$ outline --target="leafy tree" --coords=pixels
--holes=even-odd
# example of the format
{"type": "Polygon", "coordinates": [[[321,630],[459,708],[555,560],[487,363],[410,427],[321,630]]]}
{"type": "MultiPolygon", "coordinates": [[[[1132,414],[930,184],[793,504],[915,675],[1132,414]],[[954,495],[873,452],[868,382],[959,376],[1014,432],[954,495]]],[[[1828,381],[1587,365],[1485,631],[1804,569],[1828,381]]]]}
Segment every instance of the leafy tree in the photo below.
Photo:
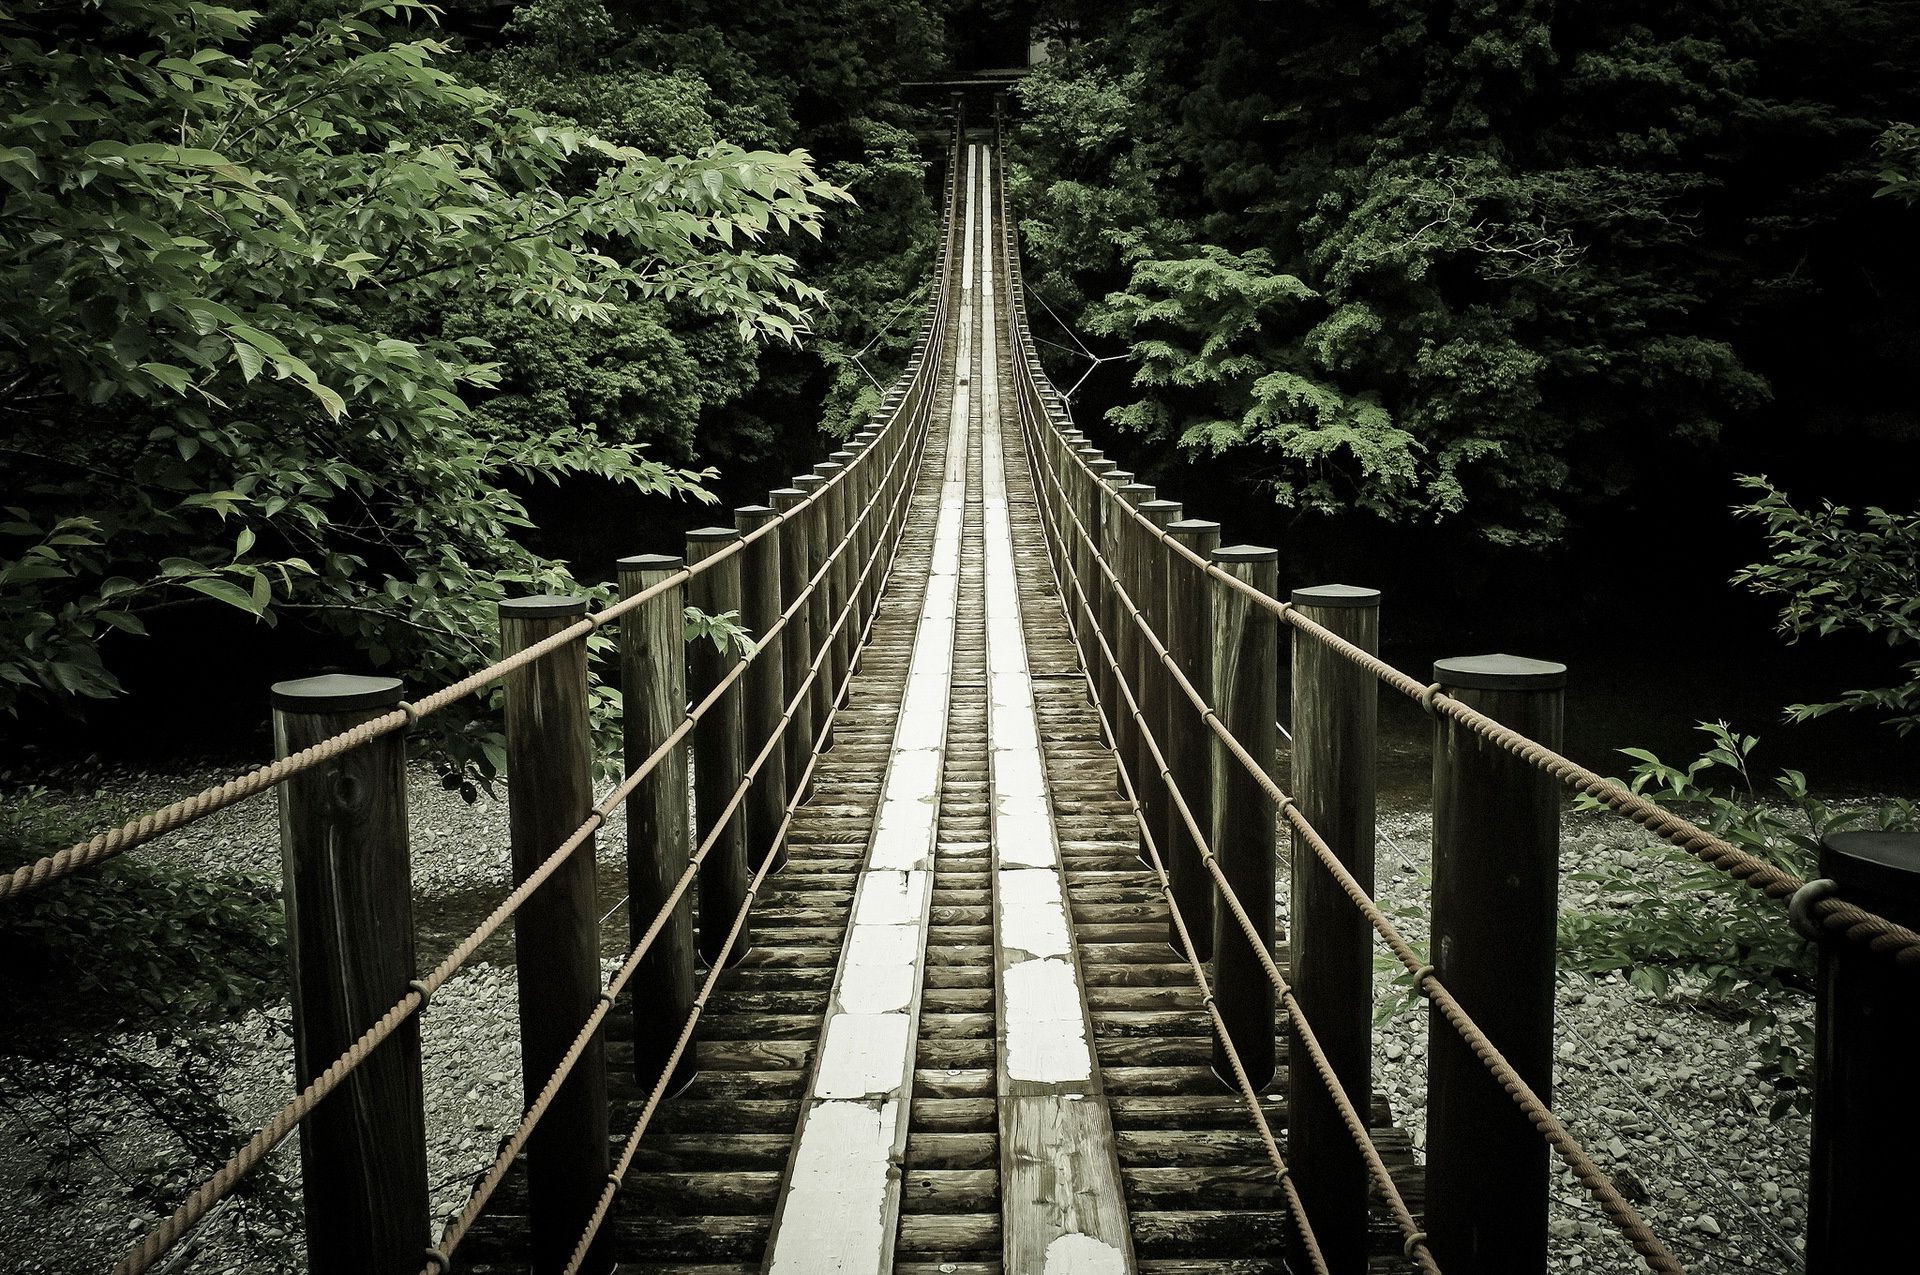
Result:
{"type": "Polygon", "coordinates": [[[1566,8],[1519,0],[1465,8],[1140,0],[1121,8],[1055,0],[1045,26],[1066,48],[1023,82],[1017,190],[1036,285],[1138,354],[1131,391],[1109,418],[1152,441],[1228,449],[1238,468],[1286,504],[1464,524],[1492,543],[1543,547],[1729,439],[1751,445],[1756,420],[1798,427],[1792,405],[1833,416],[1835,399],[1911,420],[1907,408],[1876,402],[1920,326],[1904,302],[1913,284],[1908,238],[1859,206],[1867,182],[1898,189],[1907,143],[1885,121],[1913,115],[1920,33],[1883,0],[1766,0],[1760,5],[1651,6],[1628,0],[1566,8]],[[1255,261],[1258,276],[1294,278],[1306,291],[1220,366],[1199,353],[1218,299],[1167,287],[1199,261],[1255,261]],[[1368,464],[1343,442],[1347,473],[1335,476],[1319,443],[1330,420],[1391,448],[1368,464]],[[1859,367],[1838,386],[1809,345],[1859,367]],[[1246,419],[1255,401],[1280,429],[1246,419]]]}
{"type": "MultiPolygon", "coordinates": [[[[1790,640],[1850,631],[1878,637],[1898,651],[1920,645],[1920,512],[1899,514],[1871,505],[1859,511],[1828,501],[1804,510],[1764,477],[1746,476],[1741,482],[1758,496],[1736,512],[1763,521],[1770,559],[1741,568],[1734,579],[1760,594],[1780,598],[1779,629],[1790,640]]],[[[1807,721],[1842,709],[1884,714],[1886,723],[1903,736],[1920,726],[1920,657],[1901,664],[1902,681],[1889,687],[1851,690],[1832,702],[1790,704],[1786,710],[1789,721],[1807,721]]]]}
{"type": "Polygon", "coordinates": [[[797,231],[819,236],[822,205],[844,198],[801,152],[750,151],[716,141],[690,156],[659,156],[545,118],[447,70],[443,41],[380,24],[431,12],[413,0],[296,22],[270,39],[256,34],[257,15],[174,0],[102,0],[74,7],[32,1],[0,13],[0,177],[7,185],[0,235],[0,450],[13,474],[0,558],[0,707],[17,712],[25,695],[112,695],[107,639],[177,607],[226,604],[270,622],[297,613],[351,639],[374,664],[437,683],[487,652],[491,604],[509,590],[576,588],[562,566],[515,543],[528,518],[512,484],[588,471],[639,490],[698,496],[699,476],[649,455],[638,440],[658,433],[684,441],[687,419],[642,422],[636,387],[604,365],[497,362],[493,341],[600,324],[634,344],[664,307],[727,325],[730,341],[795,339],[822,296],[763,242],[797,231]]]}

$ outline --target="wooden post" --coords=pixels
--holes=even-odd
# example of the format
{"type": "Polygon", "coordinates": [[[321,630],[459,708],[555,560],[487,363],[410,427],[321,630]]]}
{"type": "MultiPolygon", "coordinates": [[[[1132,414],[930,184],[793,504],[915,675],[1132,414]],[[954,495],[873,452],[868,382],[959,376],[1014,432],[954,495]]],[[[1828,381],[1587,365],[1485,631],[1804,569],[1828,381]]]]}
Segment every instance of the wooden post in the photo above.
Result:
{"type": "MultiPolygon", "coordinates": [[[[590,815],[592,764],[585,639],[577,639],[504,678],[505,723],[511,852],[515,884],[525,881],[590,815]]],[[[529,1105],[538,1097],[601,995],[594,839],[589,836],[520,908],[514,923],[524,1100],[529,1105]]],[[[565,1269],[609,1173],[609,1117],[604,1032],[594,1035],[527,1143],[529,1216],[534,1271],[540,1275],[565,1269]]],[[[587,613],[587,601],[580,597],[546,596],[507,600],[499,605],[502,654],[508,657],[572,625],[587,613]]],[[[610,1245],[597,1240],[586,1269],[600,1273],[611,1269],[610,1245]]]]}
{"type": "MultiPolygon", "coordinates": [[[[1912,1175],[1895,1170],[1920,1137],[1920,1103],[1915,1103],[1913,1079],[1920,1054],[1920,976],[1896,965],[1891,957],[1826,930],[1819,947],[1810,1196],[1806,1250],[1808,1275],[1904,1270],[1912,1265],[1912,1175]]],[[[1852,831],[1829,834],[1821,846],[1818,869],[1839,897],[1910,928],[1920,928],[1920,836],[1902,832],[1852,831]]]]}
{"type": "MultiPolygon", "coordinates": [[[[1160,645],[1169,643],[1166,603],[1169,550],[1156,535],[1136,526],[1136,550],[1131,591],[1138,607],[1160,645]]],[[[1144,719],[1163,759],[1169,747],[1169,676],[1153,646],[1136,628],[1134,634],[1134,673],[1144,719]]],[[[1136,773],[1141,777],[1139,791],[1156,845],[1164,861],[1177,834],[1184,834],[1144,731],[1136,752],[1136,773]]],[[[1156,529],[1163,529],[1181,517],[1182,507],[1177,501],[1145,500],[1136,507],[1156,529]]]]}
{"type": "MultiPolygon", "coordinates": [[[[1117,510],[1111,541],[1112,564],[1120,582],[1136,605],[1141,604],[1145,544],[1142,530],[1126,510],[1117,510]]],[[[1111,596],[1112,626],[1107,632],[1119,667],[1119,676],[1124,679],[1137,706],[1144,700],[1144,686],[1139,673],[1139,655],[1144,644],[1134,619],[1116,593],[1111,596]]],[[[1126,696],[1119,699],[1119,755],[1131,774],[1136,797],[1144,803],[1148,801],[1148,776],[1153,772],[1139,763],[1146,750],[1138,721],[1126,708],[1126,696]]],[[[1125,505],[1134,509],[1156,497],[1154,486],[1129,481],[1118,492],[1125,505]]]]}
{"type": "MultiPolygon", "coordinates": [[[[1278,618],[1237,590],[1214,580],[1212,704],[1220,721],[1252,757],[1270,772],[1276,753],[1278,618]]],[[[1213,781],[1210,840],[1220,868],[1269,954],[1273,951],[1276,911],[1277,814],[1273,800],[1238,758],[1215,736],[1210,744],[1213,781]]],[[[1269,1084],[1275,1074],[1275,991],[1252,944],[1224,901],[1216,909],[1214,922],[1215,1000],[1250,1081],[1257,1089],[1269,1084]]],[[[1243,545],[1216,549],[1211,556],[1215,566],[1270,596],[1278,589],[1277,552],[1271,548],[1243,545]]],[[[1222,1043],[1215,1040],[1214,1071],[1232,1088],[1233,1075],[1222,1043]]]]}
{"type": "MultiPolygon", "coordinates": [[[[699,953],[710,967],[716,959],[746,895],[748,872],[744,821],[740,808],[722,819],[743,771],[744,693],[737,682],[711,706],[693,732],[695,847],[714,836],[699,873],[699,953]]],[[[741,556],[738,552],[693,578],[689,592],[691,605],[712,616],[742,609],[741,556]]],[[[699,637],[688,646],[689,697],[698,706],[741,659],[731,643],[723,653],[712,641],[699,637]]],[[[687,560],[694,567],[740,538],[736,529],[716,526],[687,532],[687,560]]],[[[729,963],[738,962],[750,948],[750,926],[735,944],[729,963]]]]}
{"type": "MultiPolygon", "coordinates": [[[[1542,1099],[1551,1101],[1560,792],[1558,781],[1442,714],[1435,722],[1431,956],[1439,978],[1542,1099]]],[[[1543,1273],[1547,1261],[1548,1147],[1452,1026],[1429,1007],[1427,1218],[1432,1252],[1443,1269],[1543,1273]]],[[[1502,655],[1438,660],[1432,676],[1448,694],[1551,748],[1561,747],[1565,665],[1502,655]]]]}
{"type": "MultiPolygon", "coordinates": [[[[1167,590],[1170,621],[1169,646],[1181,671],[1201,695],[1212,701],[1213,640],[1212,599],[1215,583],[1198,567],[1183,558],[1171,563],[1167,590]]],[[[1213,781],[1212,762],[1213,733],[1185,693],[1176,691],[1169,702],[1168,767],[1201,833],[1211,839],[1213,781]]],[[[1170,887],[1200,960],[1210,960],[1213,953],[1214,884],[1201,859],[1200,847],[1176,813],[1177,832],[1166,851],[1170,887]]],[[[1220,523],[1196,519],[1173,522],[1167,530],[1184,546],[1209,561],[1220,543],[1220,523]]],[[[1177,953],[1181,951],[1179,934],[1170,920],[1168,940],[1177,953]]]]}
{"type": "MultiPolygon", "coordinates": [[[[1370,896],[1374,887],[1377,786],[1377,678],[1299,629],[1292,632],[1292,793],[1300,811],[1370,896]]],[[[1364,1113],[1372,1092],[1372,931],[1336,881],[1296,831],[1292,845],[1289,952],[1294,993],[1344,1091],[1364,1113]]],[[[1354,1275],[1367,1269],[1367,1168],[1318,1072],[1303,1063],[1289,1069],[1288,1154],[1303,1203],[1332,1275],[1354,1275]]],[[[1372,654],[1378,652],[1380,593],[1373,589],[1331,585],[1293,590],[1294,610],[1372,654]]],[[[1305,1060],[1303,1049],[1289,1057],[1305,1060]]]]}
{"type": "MultiPolygon", "coordinates": [[[[823,555],[832,555],[838,548],[839,554],[827,572],[827,608],[823,615],[822,635],[828,633],[848,604],[850,577],[845,570],[852,553],[851,548],[839,548],[847,529],[846,506],[846,483],[831,481],[844,469],[838,462],[828,461],[814,465],[814,474],[828,481],[821,495],[824,532],[823,555]]],[[[851,652],[847,635],[849,624],[842,626],[839,635],[828,641],[829,661],[822,666],[828,676],[827,684],[835,693],[848,674],[851,664],[851,652]]]]}
{"type": "Polygon", "coordinates": [[[864,550],[864,540],[867,528],[860,512],[865,505],[862,489],[867,467],[855,465],[856,454],[851,448],[844,448],[830,455],[831,460],[840,464],[846,476],[842,483],[841,504],[842,534],[850,541],[835,565],[843,578],[844,599],[850,613],[839,639],[846,649],[847,670],[858,668],[862,647],[859,617],[860,597],[856,583],[864,550]]]}
{"type": "MultiPolygon", "coordinates": [[[[289,779],[278,789],[297,1086],[308,1085],[406,993],[415,974],[404,734],[396,731],[289,779]]],[[[418,1015],[405,1022],[301,1125],[300,1144],[309,1267],[317,1275],[397,1275],[415,1270],[430,1236],[418,1015]]],[[[394,708],[402,698],[398,679],[333,675],[281,682],[270,690],[276,755],[282,759],[394,708]]]]}
{"type": "MultiPolygon", "coordinates": [[[[811,502],[807,511],[797,522],[803,525],[810,574],[820,572],[828,551],[826,499],[816,497],[827,480],[815,473],[795,477],[793,484],[811,502]]],[[[822,662],[809,695],[812,732],[808,747],[824,728],[828,733],[820,745],[823,752],[832,747],[832,706],[837,689],[830,656],[822,662]]],[[[816,585],[807,605],[807,659],[809,666],[825,645],[831,626],[831,571],[816,585]]]]}
{"type": "MultiPolygon", "coordinates": [[[[1117,505],[1119,489],[1131,481],[1132,475],[1104,459],[1094,464],[1102,485],[1092,493],[1092,503],[1100,510],[1098,535],[1095,541],[1098,557],[1113,566],[1117,551],[1115,547],[1123,514],[1109,503],[1109,496],[1117,505]]],[[[1109,730],[1108,743],[1118,754],[1126,737],[1122,723],[1124,712],[1118,692],[1118,676],[1105,658],[1096,639],[1092,656],[1102,678],[1101,695],[1106,708],[1109,730]]],[[[1093,605],[1095,620],[1109,647],[1118,652],[1115,618],[1118,610],[1112,590],[1107,587],[1105,576],[1095,559],[1084,582],[1093,605]]]]}
{"type": "MultiPolygon", "coordinates": [[[[745,549],[742,556],[742,623],[759,642],[779,619],[784,607],[781,583],[781,529],[776,512],[768,505],[753,505],[736,508],[736,527],[743,536],[764,526],[768,529],[761,539],[745,549]]],[[[785,702],[783,631],[764,641],[742,681],[744,730],[741,767],[750,766],[780,730],[785,702]]],[[[781,739],[764,761],[745,800],[743,829],[750,868],[756,871],[770,853],[777,858],[772,871],[779,871],[787,862],[786,846],[778,841],[788,798],[785,740],[781,739]]]]}
{"type": "MultiPolygon", "coordinates": [[[[881,539],[886,517],[885,498],[879,498],[884,461],[877,444],[877,431],[869,426],[855,435],[854,441],[862,458],[860,465],[860,508],[872,502],[873,510],[863,524],[858,558],[852,565],[853,576],[857,581],[881,539]]],[[[877,603],[881,577],[877,570],[868,574],[859,588],[859,626],[854,638],[857,647],[865,647],[868,636],[865,621],[877,603]]]]}
{"type": "MultiPolygon", "coordinates": [[[[675,582],[623,618],[620,635],[623,699],[623,757],[629,773],[655,752],[686,717],[685,586],[675,582]]],[[[688,746],[684,741],[670,750],[626,799],[630,950],[638,944],[688,866],[691,847],[688,802],[688,746]]],[[[691,1011],[696,989],[692,891],[678,901],[631,980],[635,1079],[643,1092],[652,1089],[691,1011]]],[[[679,573],[685,560],[672,555],[640,555],[618,561],[620,591],[628,598],[679,573]]],[[[691,1082],[697,1070],[695,1046],[684,1051],[667,1091],[677,1094],[691,1082]]]]}
{"type": "MultiPolygon", "coordinates": [[[[812,713],[813,699],[811,692],[792,702],[807,675],[810,658],[810,601],[802,603],[789,622],[781,650],[783,694],[793,709],[785,744],[787,787],[791,799],[811,756],[815,727],[812,713]]],[[[805,511],[789,518],[780,532],[780,585],[783,604],[790,607],[807,586],[813,570],[805,511]]],[[[776,512],[785,516],[804,500],[804,492],[796,486],[771,490],[768,501],[776,512]]],[[[810,798],[813,786],[809,778],[806,790],[797,794],[802,802],[810,798]]]]}

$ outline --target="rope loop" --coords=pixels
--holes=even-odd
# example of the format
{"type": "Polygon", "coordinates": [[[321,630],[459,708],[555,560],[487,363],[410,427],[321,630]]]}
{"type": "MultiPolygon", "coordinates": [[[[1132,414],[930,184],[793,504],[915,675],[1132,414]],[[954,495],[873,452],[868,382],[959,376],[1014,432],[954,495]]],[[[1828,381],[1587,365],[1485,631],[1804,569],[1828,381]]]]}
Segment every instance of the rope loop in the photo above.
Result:
{"type": "Polygon", "coordinates": [[[1427,686],[1420,691],[1417,698],[1422,709],[1430,717],[1438,718],[1438,712],[1433,698],[1442,691],[1442,683],[1435,682],[1427,686]]]}
{"type": "Polygon", "coordinates": [[[1428,1236],[1425,1231],[1415,1231],[1408,1234],[1403,1242],[1402,1251],[1404,1259],[1410,1262],[1415,1260],[1415,1250],[1427,1242],[1428,1236]]]}
{"type": "Polygon", "coordinates": [[[403,699],[396,704],[396,708],[404,714],[409,726],[417,724],[421,719],[422,715],[418,707],[410,701],[403,699]]]}
{"type": "Polygon", "coordinates": [[[423,1257],[427,1265],[431,1266],[437,1275],[446,1275],[453,1270],[451,1258],[438,1247],[429,1247],[424,1250],[423,1257]]]}
{"type": "Polygon", "coordinates": [[[1819,878],[1805,883],[1791,896],[1788,905],[1788,917],[1793,929],[1809,941],[1819,943],[1825,936],[1823,928],[1813,913],[1813,908],[1821,901],[1837,894],[1839,887],[1837,882],[1830,878],[1819,878]]]}
{"type": "Polygon", "coordinates": [[[430,1004],[434,992],[425,981],[420,979],[415,979],[406,984],[408,988],[420,996],[420,1009],[423,1014],[430,1004]]]}
{"type": "Polygon", "coordinates": [[[1413,986],[1416,993],[1423,996],[1431,995],[1426,985],[1427,980],[1435,975],[1437,971],[1432,964],[1422,964],[1413,973],[1413,986]]]}

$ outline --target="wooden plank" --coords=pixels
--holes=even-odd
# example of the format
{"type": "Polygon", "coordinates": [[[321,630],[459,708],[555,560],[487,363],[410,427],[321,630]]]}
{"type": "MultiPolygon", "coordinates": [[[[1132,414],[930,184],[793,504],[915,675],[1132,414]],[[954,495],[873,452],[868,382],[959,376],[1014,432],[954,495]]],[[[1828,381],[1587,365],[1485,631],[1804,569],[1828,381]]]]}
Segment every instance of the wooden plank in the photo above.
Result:
{"type": "MultiPolygon", "coordinates": [[[[1129,1225],[1110,1120],[1104,1107],[1072,927],[1027,653],[1009,510],[999,394],[1000,369],[994,324],[983,327],[981,477],[993,865],[994,968],[1003,1022],[997,1061],[1000,1101],[1002,1264],[1009,1271],[1120,1275],[1133,1265],[1129,1225]]],[[[990,246],[982,290],[994,291],[995,254],[990,246]]],[[[989,173],[982,172],[982,197],[990,187],[989,173]]]]}

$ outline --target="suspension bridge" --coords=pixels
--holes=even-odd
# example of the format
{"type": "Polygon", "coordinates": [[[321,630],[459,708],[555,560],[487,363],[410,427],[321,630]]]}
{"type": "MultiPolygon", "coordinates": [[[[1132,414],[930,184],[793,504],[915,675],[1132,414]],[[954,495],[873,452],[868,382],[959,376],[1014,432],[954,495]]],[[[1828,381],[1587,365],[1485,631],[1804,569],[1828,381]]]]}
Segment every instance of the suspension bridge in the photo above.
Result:
{"type": "Polygon", "coordinates": [[[615,604],[546,596],[502,605],[500,661],[412,701],[392,679],[327,676],[275,687],[276,762],[0,878],[0,906],[242,800],[276,791],[281,809],[300,1092],[123,1257],[120,1275],[155,1270],[282,1141],[300,1138],[309,1268],[316,1272],[1018,1273],[1545,1272],[1549,1166],[1563,1163],[1650,1271],[1684,1267],[1551,1108],[1558,817],[1567,791],[1584,794],[1784,904],[1782,920],[1821,940],[1820,1058],[1807,1267],[1816,1274],[1911,1268],[1899,1179],[1871,1154],[1920,1132],[1910,1091],[1920,959],[1913,838],[1841,833],[1824,848],[1821,881],[1801,881],[1559,754],[1562,666],[1500,655],[1447,660],[1419,679],[1379,658],[1379,594],[1338,584],[1281,592],[1273,550],[1238,544],[1099,454],[1042,372],[1031,336],[996,127],[953,130],[937,284],[907,371],[847,447],[725,525],[690,533],[683,555],[624,559],[615,604]],[[423,974],[412,936],[404,778],[408,726],[491,687],[504,693],[513,882],[491,914],[423,974]],[[439,1225],[429,1216],[419,1018],[485,942],[511,924],[516,953],[525,1112],[458,1213],[439,1225]],[[1377,697],[1382,689],[1417,700],[1435,720],[1435,853],[1431,950],[1420,951],[1372,901],[1377,697]],[[1373,1088],[1374,952],[1387,951],[1430,1004],[1429,1103],[1423,1159],[1373,1088]],[[595,797],[586,642],[617,635],[626,746],[619,780],[595,797]],[[610,980],[603,969],[594,834],[624,817],[630,930],[610,980]],[[751,648],[684,640],[685,607],[740,614],[751,648]],[[1277,775],[1278,661],[1291,649],[1290,782],[1277,775]]]}

